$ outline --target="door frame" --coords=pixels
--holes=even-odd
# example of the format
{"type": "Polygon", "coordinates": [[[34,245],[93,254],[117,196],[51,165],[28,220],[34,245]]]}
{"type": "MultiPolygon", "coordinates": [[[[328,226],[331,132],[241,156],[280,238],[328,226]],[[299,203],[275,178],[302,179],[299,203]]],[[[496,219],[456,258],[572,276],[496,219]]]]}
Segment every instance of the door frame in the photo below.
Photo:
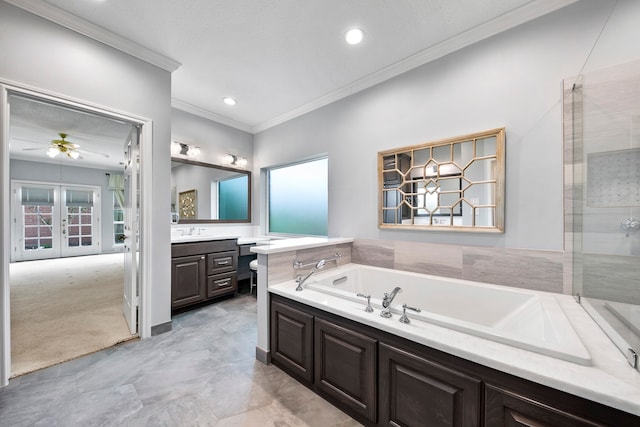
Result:
{"type": "Polygon", "coordinates": [[[143,339],[151,336],[150,290],[151,264],[151,251],[146,249],[152,247],[151,221],[145,218],[152,210],[153,203],[152,181],[152,132],[153,122],[149,119],[52,92],[18,83],[0,79],[0,174],[2,181],[0,188],[0,200],[4,201],[0,210],[0,278],[1,282],[0,287],[0,387],[7,386],[11,372],[10,281],[9,272],[11,240],[10,207],[8,201],[10,197],[9,123],[10,115],[8,100],[10,94],[16,94],[89,112],[120,121],[124,121],[140,128],[139,138],[140,142],[140,216],[139,220],[140,238],[139,254],[140,258],[139,270],[140,276],[138,302],[138,335],[143,339]]]}

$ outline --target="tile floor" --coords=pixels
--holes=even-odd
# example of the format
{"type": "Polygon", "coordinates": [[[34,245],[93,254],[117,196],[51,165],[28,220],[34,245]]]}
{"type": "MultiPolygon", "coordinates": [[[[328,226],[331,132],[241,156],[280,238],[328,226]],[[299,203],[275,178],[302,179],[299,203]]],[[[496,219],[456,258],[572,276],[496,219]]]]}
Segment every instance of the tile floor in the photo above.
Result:
{"type": "Polygon", "coordinates": [[[13,379],[7,387],[0,389],[0,426],[236,426],[285,427],[289,426],[348,427],[361,425],[272,365],[267,366],[255,360],[256,326],[256,300],[250,296],[239,296],[173,317],[173,330],[146,340],[130,342],[81,358],[13,379]]]}

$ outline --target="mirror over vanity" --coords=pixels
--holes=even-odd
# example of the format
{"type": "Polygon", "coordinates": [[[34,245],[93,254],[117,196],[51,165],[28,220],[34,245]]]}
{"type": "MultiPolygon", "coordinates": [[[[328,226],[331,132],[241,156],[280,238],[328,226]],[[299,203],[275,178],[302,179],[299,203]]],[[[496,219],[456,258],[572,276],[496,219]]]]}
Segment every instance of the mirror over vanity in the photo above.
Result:
{"type": "Polygon", "coordinates": [[[251,223],[251,172],[207,163],[180,158],[172,158],[171,167],[171,217],[173,223],[251,223]]]}
{"type": "Polygon", "coordinates": [[[504,232],[505,129],[499,128],[491,130],[449,139],[378,152],[379,228],[469,231],[474,232],[504,232]]]}

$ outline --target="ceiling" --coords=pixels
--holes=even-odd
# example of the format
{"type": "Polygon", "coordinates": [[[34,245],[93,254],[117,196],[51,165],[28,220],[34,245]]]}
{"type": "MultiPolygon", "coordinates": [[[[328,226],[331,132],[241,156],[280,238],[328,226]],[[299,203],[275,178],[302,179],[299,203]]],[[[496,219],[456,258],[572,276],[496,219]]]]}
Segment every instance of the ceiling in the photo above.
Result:
{"type": "Polygon", "coordinates": [[[249,132],[256,133],[349,95],[483,39],[565,6],[578,0],[276,0],[270,1],[239,0],[4,0],[152,63],[172,72],[172,106],[249,132]],[[344,32],[353,26],[365,30],[365,39],[359,46],[345,44],[344,32]],[[237,99],[237,105],[230,107],[221,101],[226,95],[237,99]]]}
{"type": "Polygon", "coordinates": [[[9,99],[10,106],[9,139],[9,151],[11,159],[27,160],[47,163],[113,170],[123,169],[124,144],[132,128],[132,125],[92,114],[13,95],[9,99]],[[60,139],[60,132],[67,134],[66,140],[78,145],[81,157],[75,160],[61,154],[52,159],[46,153],[53,139],[60,139]]]}

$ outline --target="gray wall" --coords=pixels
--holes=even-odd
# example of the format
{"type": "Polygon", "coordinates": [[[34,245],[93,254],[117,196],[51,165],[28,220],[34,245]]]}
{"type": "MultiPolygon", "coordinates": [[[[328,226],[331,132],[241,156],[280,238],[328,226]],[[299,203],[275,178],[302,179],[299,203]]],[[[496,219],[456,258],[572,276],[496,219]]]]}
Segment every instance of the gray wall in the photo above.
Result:
{"type": "MultiPolygon", "coordinates": [[[[10,180],[38,181],[59,184],[71,184],[95,186],[101,187],[101,253],[121,252],[121,250],[114,250],[113,233],[113,190],[108,189],[108,177],[104,174],[108,171],[97,169],[67,166],[19,160],[10,160],[10,180]]],[[[108,172],[122,174],[122,171],[110,171],[108,172]]]]}
{"type": "Polygon", "coordinates": [[[150,166],[147,162],[143,167],[153,166],[153,178],[150,188],[153,196],[152,211],[161,214],[147,215],[146,220],[150,221],[153,241],[149,248],[152,261],[150,282],[151,286],[151,324],[156,325],[170,321],[170,229],[168,220],[170,153],[169,147],[171,123],[170,93],[171,87],[170,73],[81,35],[28,13],[4,2],[0,2],[0,81],[10,81],[29,86],[136,116],[153,120],[153,153],[150,166]]]}
{"type": "Polygon", "coordinates": [[[640,32],[636,30],[640,17],[640,2],[621,0],[598,44],[589,58],[589,53],[614,3],[610,1],[585,0],[524,25],[493,37],[325,107],[255,135],[254,140],[254,176],[263,168],[325,153],[329,154],[329,235],[373,239],[415,241],[492,247],[555,250],[563,250],[562,99],[562,79],[579,74],[587,60],[587,70],[639,58],[640,32]],[[501,235],[385,230],[377,229],[377,151],[485,130],[505,125],[507,133],[505,234],[501,235]]]}

